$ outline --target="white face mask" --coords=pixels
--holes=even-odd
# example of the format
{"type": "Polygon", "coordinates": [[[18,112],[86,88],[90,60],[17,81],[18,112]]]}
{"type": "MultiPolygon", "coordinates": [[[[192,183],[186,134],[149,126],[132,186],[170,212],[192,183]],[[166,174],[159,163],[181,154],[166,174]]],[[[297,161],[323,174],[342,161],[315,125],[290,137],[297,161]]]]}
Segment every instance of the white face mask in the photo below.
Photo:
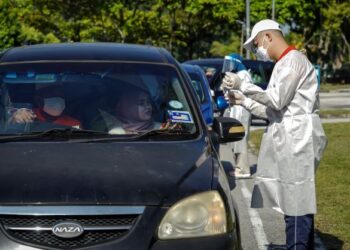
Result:
{"type": "Polygon", "coordinates": [[[65,101],[63,98],[59,97],[55,97],[51,98],[46,98],[44,99],[44,103],[43,110],[48,114],[52,116],[60,116],[65,108],[65,101]]]}
{"type": "Polygon", "coordinates": [[[262,42],[262,46],[259,46],[256,51],[255,54],[258,60],[267,61],[271,61],[271,59],[267,51],[267,50],[269,46],[266,49],[263,47],[265,39],[266,36],[265,35],[262,42]]]}

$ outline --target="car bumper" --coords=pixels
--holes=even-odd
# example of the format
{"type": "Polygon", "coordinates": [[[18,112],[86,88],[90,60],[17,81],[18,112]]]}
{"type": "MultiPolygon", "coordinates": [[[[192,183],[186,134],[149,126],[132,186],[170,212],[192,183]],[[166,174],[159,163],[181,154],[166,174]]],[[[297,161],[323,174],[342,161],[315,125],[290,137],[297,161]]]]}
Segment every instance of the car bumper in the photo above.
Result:
{"type": "Polygon", "coordinates": [[[238,249],[237,246],[237,240],[231,232],[226,234],[208,237],[196,238],[188,239],[166,240],[160,240],[156,241],[150,249],[153,250],[170,250],[189,249],[212,250],[234,250],[238,249]]]}
{"type": "MultiPolygon", "coordinates": [[[[239,250],[237,240],[232,233],[228,233],[222,235],[207,237],[186,239],[168,240],[158,240],[153,243],[150,247],[140,246],[136,249],[164,250],[173,250],[186,249],[209,250],[239,250]]],[[[19,250],[17,249],[26,250],[31,250],[46,249],[44,248],[39,248],[28,246],[12,241],[3,235],[0,235],[0,249],[13,250],[19,250]]],[[[119,249],[117,243],[114,247],[110,246],[97,245],[93,248],[97,250],[112,249],[119,249]]],[[[121,248],[126,250],[131,249],[135,250],[134,246],[130,248],[121,248]]],[[[47,249],[52,249],[51,247],[47,249]]]]}

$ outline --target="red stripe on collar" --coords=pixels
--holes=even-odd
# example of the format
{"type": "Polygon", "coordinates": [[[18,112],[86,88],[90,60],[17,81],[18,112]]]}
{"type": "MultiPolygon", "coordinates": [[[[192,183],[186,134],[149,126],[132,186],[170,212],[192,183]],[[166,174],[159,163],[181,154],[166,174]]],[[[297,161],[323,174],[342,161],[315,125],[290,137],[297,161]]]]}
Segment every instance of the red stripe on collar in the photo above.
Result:
{"type": "Polygon", "coordinates": [[[288,54],[288,52],[290,52],[292,50],[296,50],[295,46],[290,46],[286,49],[285,50],[278,59],[277,61],[278,61],[284,57],[284,56],[288,54]]]}

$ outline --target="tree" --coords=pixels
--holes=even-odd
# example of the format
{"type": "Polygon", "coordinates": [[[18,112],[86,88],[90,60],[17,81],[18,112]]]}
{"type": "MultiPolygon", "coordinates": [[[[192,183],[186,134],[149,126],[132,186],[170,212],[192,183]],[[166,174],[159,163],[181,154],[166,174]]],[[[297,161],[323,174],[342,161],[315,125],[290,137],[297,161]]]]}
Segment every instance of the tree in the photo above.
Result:
{"type": "Polygon", "coordinates": [[[233,53],[240,53],[241,47],[241,43],[240,36],[234,33],[233,34],[228,43],[222,43],[218,41],[213,41],[210,51],[211,55],[215,57],[223,57],[226,55],[233,53]]]}
{"type": "Polygon", "coordinates": [[[13,2],[14,1],[7,0],[4,0],[0,1],[0,50],[3,49],[15,46],[19,46],[20,45],[22,41],[21,34],[21,25],[19,21],[17,16],[18,10],[13,2]]]}
{"type": "Polygon", "coordinates": [[[195,56],[197,57],[210,55],[210,49],[212,41],[221,39],[224,37],[230,37],[230,27],[236,25],[235,22],[240,12],[244,11],[244,6],[242,1],[221,0],[168,0],[164,1],[158,0],[155,8],[160,14],[167,24],[168,44],[167,48],[181,60],[186,59],[190,59],[195,56]]]}
{"type": "MultiPolygon", "coordinates": [[[[25,44],[60,42],[88,42],[93,41],[150,44],[167,48],[178,60],[184,60],[199,57],[221,56],[233,52],[239,52],[242,27],[237,21],[245,19],[245,0],[134,0],[58,0],[54,1],[40,0],[0,0],[0,49],[25,44]]],[[[310,59],[314,62],[321,64],[331,61],[334,67],[339,67],[342,63],[350,61],[350,25],[349,20],[350,4],[349,0],[275,0],[276,20],[285,26],[289,31],[286,37],[290,43],[295,44],[299,49],[306,48],[310,59]]],[[[262,19],[271,18],[271,0],[251,0],[250,4],[252,25],[262,19]]]]}
{"type": "MultiPolygon", "coordinates": [[[[287,40],[291,43],[297,45],[297,49],[305,48],[309,57],[314,63],[323,64],[331,61],[334,66],[337,65],[338,67],[344,62],[350,62],[350,49],[349,45],[350,33],[349,24],[350,2],[345,0],[315,0],[311,1],[295,0],[275,0],[276,16],[276,20],[289,28],[290,32],[287,36],[287,40]]],[[[253,24],[259,20],[271,17],[271,0],[262,0],[260,1],[251,1],[251,17],[253,24]]]]}
{"type": "Polygon", "coordinates": [[[321,23],[320,27],[319,38],[315,42],[320,53],[323,59],[330,60],[334,68],[338,68],[345,62],[350,62],[350,47],[349,43],[350,39],[350,1],[339,1],[335,0],[327,1],[323,0],[322,3],[322,7],[320,15],[321,23]]]}

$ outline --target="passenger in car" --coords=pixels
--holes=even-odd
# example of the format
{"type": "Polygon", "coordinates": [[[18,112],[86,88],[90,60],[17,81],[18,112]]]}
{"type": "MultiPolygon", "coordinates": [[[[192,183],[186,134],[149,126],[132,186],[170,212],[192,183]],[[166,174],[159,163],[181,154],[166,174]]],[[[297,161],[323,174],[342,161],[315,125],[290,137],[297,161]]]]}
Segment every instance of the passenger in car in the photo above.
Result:
{"type": "Polygon", "coordinates": [[[72,127],[77,128],[81,128],[81,123],[76,119],[64,114],[65,107],[66,107],[63,89],[61,85],[37,85],[36,87],[37,91],[34,100],[36,106],[33,110],[25,108],[19,109],[13,112],[9,120],[10,123],[31,123],[35,121],[44,122],[49,122],[54,124],[72,127]]]}
{"type": "Polygon", "coordinates": [[[122,90],[116,102],[114,103],[112,113],[115,115],[112,115],[106,111],[100,110],[102,116],[106,126],[109,134],[129,134],[141,132],[160,128],[161,126],[160,122],[155,122],[153,118],[153,109],[150,97],[148,91],[138,87],[130,85],[125,89],[122,90]]]}

